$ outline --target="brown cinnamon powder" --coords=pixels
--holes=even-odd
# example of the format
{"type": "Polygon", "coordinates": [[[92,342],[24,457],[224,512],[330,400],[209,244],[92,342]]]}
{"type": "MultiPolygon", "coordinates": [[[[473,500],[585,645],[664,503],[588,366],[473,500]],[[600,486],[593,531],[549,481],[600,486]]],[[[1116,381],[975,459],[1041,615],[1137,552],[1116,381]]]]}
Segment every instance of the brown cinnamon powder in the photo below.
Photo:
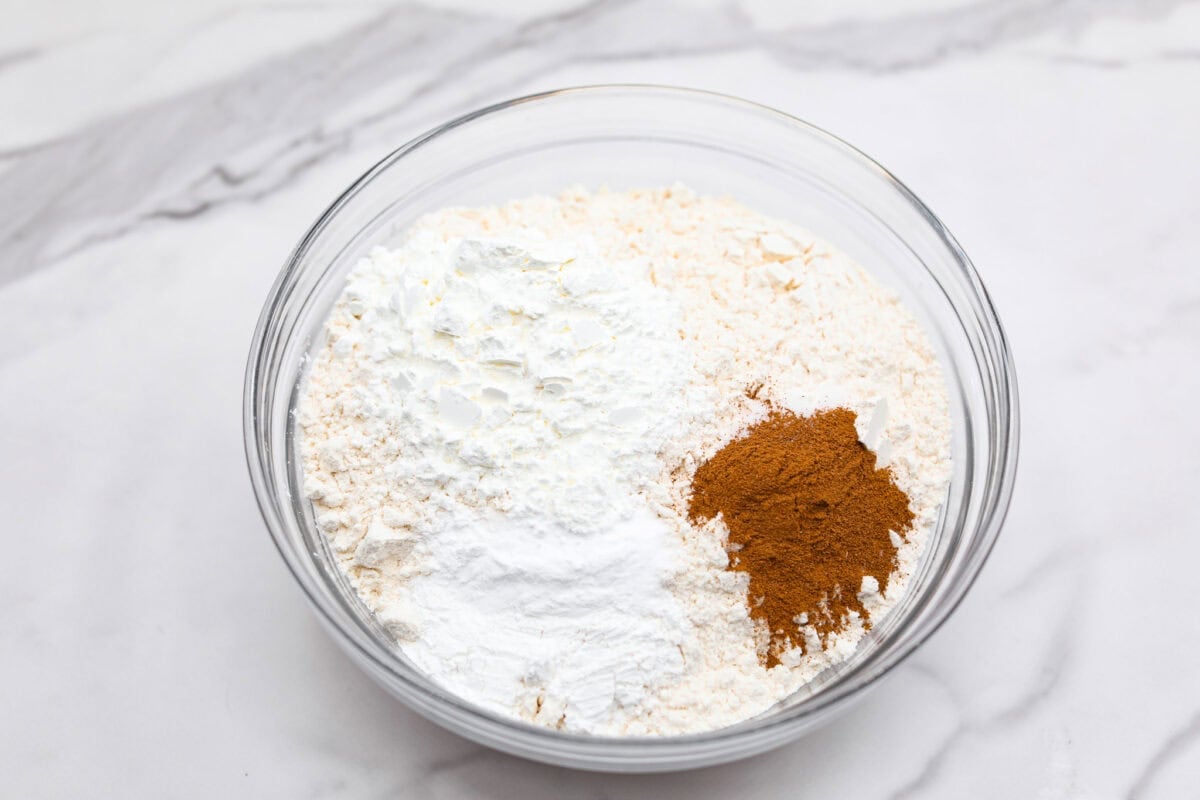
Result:
{"type": "Polygon", "coordinates": [[[764,659],[768,667],[779,663],[779,655],[791,646],[805,647],[797,618],[814,627],[823,644],[830,633],[844,629],[849,611],[857,611],[866,623],[868,614],[857,596],[864,576],[874,576],[883,591],[896,564],[896,549],[889,532],[906,533],[913,519],[907,496],[894,484],[890,469],[877,469],[875,455],[858,440],[854,412],[841,407],[805,417],[778,410],[726,445],[695,472],[688,515],[697,524],[721,514],[728,529],[731,568],[749,573],[751,616],[766,622],[772,639],[764,659]]]}

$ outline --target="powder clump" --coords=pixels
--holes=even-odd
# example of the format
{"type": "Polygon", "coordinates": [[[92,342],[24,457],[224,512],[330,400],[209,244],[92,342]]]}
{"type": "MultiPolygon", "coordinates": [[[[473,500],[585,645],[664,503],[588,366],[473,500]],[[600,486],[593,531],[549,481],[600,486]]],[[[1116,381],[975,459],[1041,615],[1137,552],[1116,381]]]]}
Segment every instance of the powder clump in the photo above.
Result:
{"type": "Polygon", "coordinates": [[[792,647],[807,648],[800,629],[810,627],[820,641],[845,627],[850,613],[857,613],[868,626],[868,614],[857,594],[865,576],[874,578],[884,592],[897,560],[897,546],[891,536],[909,530],[913,520],[907,496],[894,484],[890,470],[876,468],[876,456],[858,440],[854,411],[838,408],[803,416],[776,409],[696,469],[688,515],[698,524],[720,515],[729,531],[730,568],[748,573],[751,615],[767,624],[771,643],[764,655],[768,666],[778,665],[780,653],[792,647]]]}

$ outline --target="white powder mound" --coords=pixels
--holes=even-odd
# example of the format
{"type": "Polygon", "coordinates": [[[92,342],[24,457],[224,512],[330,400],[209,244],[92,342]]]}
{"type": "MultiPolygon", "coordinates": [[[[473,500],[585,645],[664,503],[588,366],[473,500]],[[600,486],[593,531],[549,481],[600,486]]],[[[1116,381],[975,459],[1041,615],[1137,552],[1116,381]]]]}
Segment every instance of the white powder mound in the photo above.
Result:
{"type": "Polygon", "coordinates": [[[710,407],[712,390],[696,380],[687,347],[678,334],[678,303],[649,282],[644,264],[606,264],[584,238],[567,248],[535,239],[521,243],[448,238],[435,218],[419,228],[396,254],[378,250],[354,270],[327,328],[329,342],[311,375],[302,417],[309,454],[306,487],[347,573],[414,662],[449,688],[499,712],[511,713],[516,702],[529,718],[577,730],[610,729],[645,703],[649,686],[678,678],[686,623],[666,584],[680,550],[668,523],[651,512],[640,496],[662,472],[658,451],[686,430],[689,397],[700,410],[710,407]],[[659,413],[667,397],[674,404],[672,414],[659,413]]]}
{"type": "Polygon", "coordinates": [[[698,530],[686,518],[689,483],[695,468],[767,411],[766,400],[802,413],[839,405],[858,411],[861,439],[891,466],[915,516],[885,598],[870,577],[857,590],[875,621],[899,600],[932,528],[950,476],[948,403],[942,376],[925,335],[899,301],[841,254],[794,226],[764,218],[730,200],[702,197],[678,188],[621,193],[570,191],[557,198],[530,198],[494,208],[446,210],[420,220],[397,252],[378,250],[354,269],[326,327],[327,341],[316,355],[300,403],[306,490],[344,572],[411,660],[444,686],[489,709],[564,729],[614,735],[687,733],[722,727],[760,713],[853,651],[864,630],[857,615],[829,642],[786,653],[782,665],[767,671],[758,658],[764,635],[749,616],[746,574],[727,570],[726,531],[719,519],[698,530]],[[756,400],[745,389],[762,384],[756,400]]]}

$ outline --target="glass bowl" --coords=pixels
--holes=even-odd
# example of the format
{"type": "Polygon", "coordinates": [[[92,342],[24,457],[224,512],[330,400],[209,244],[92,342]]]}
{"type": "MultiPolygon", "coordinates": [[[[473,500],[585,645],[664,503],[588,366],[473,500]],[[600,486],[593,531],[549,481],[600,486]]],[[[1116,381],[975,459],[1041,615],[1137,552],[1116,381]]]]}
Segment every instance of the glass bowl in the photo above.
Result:
{"type": "Polygon", "coordinates": [[[751,102],[700,91],[646,86],[574,88],[521,98],[464,115],[405,144],[368,171],[336,200],[300,241],[270,292],[254,335],[246,376],[244,407],[245,443],[252,482],[262,513],[280,553],[329,632],[360,666],[393,695],[431,720],[480,743],[527,758],[579,768],[633,772],[699,767],[744,758],[793,740],[844,710],[931,635],[962,600],[996,540],[1009,502],[1017,458],[1018,420],[1015,376],[1005,338],[988,295],[963,251],[928,208],[880,165],[842,141],[796,118],[751,102]],[[953,475],[937,528],[904,600],[869,633],[852,657],[759,717],[708,733],[682,736],[622,738],[578,735],[537,727],[484,711],[440,688],[408,663],[345,581],[302,493],[293,410],[311,348],[321,343],[322,326],[352,265],[374,245],[395,245],[415,218],[444,206],[494,204],[531,194],[554,193],[572,184],[619,189],[665,185],[680,181],[700,193],[730,195],[759,212],[793,221],[846,251],[881,282],[898,292],[925,326],[944,366],[952,411],[953,475]]]}

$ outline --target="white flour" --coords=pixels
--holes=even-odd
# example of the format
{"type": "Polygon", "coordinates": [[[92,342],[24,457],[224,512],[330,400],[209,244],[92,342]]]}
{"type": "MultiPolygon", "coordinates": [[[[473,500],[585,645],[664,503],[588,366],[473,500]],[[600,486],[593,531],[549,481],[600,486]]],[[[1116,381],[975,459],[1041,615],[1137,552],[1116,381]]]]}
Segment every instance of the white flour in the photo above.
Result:
{"type": "Polygon", "coordinates": [[[457,694],[494,710],[564,729],[610,734],[671,734],[716,728],[758,714],[852,651],[863,630],[857,618],[823,651],[793,652],[769,672],[758,661],[760,637],[747,609],[746,574],[728,571],[721,522],[696,530],[686,520],[687,487],[695,467],[766,410],[745,395],[746,386],[763,382],[761,397],[802,412],[838,404],[859,411],[861,437],[890,463],[916,517],[885,599],[868,578],[863,602],[876,618],[898,601],[935,518],[949,475],[949,422],[944,384],[925,336],[899,302],[846,259],[801,231],[724,200],[703,198],[680,188],[617,194],[571,191],[556,199],[530,198],[498,208],[445,210],[420,221],[398,252],[377,251],[355,268],[327,325],[328,341],[315,357],[302,400],[306,492],[355,588],[418,666],[457,694]]]}

